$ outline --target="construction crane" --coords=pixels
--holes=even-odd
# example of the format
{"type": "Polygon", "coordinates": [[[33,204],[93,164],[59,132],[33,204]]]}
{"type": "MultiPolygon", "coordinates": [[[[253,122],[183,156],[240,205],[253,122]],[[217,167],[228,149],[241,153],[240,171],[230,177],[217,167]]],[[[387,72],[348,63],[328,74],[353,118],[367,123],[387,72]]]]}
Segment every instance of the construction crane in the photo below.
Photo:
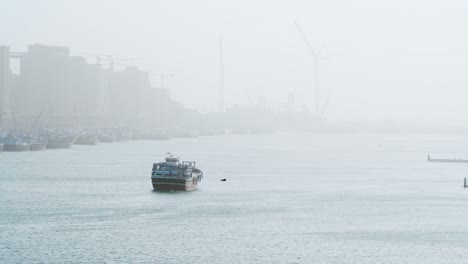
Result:
{"type": "MultiPolygon", "coordinates": [[[[320,98],[319,79],[319,60],[321,59],[321,55],[322,47],[317,50],[313,48],[307,37],[301,28],[297,21],[294,21],[295,25],[301,37],[309,50],[313,57],[315,70],[315,110],[317,115],[321,114],[320,112],[320,98]]],[[[321,111],[323,114],[324,110],[324,109],[321,111]]]]}
{"type": "Polygon", "coordinates": [[[159,78],[160,82],[160,87],[161,89],[165,89],[166,87],[165,81],[168,77],[170,78],[175,76],[176,72],[174,71],[151,71],[150,75],[152,76],[156,76],[156,78],[159,78]]]}
{"type": "Polygon", "coordinates": [[[76,55],[86,57],[95,57],[96,61],[97,64],[102,65],[100,64],[104,61],[108,63],[109,68],[111,68],[112,69],[114,65],[114,61],[113,56],[108,54],[94,53],[88,53],[78,52],[74,52],[73,55],[76,55]]]}

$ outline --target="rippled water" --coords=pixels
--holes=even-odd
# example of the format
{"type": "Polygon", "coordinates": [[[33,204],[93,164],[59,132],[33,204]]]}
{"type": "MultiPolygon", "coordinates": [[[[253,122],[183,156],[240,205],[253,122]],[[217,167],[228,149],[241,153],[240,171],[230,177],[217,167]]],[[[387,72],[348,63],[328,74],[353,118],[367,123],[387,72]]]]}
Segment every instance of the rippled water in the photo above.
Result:
{"type": "Polygon", "coordinates": [[[49,150],[41,152],[0,153],[0,262],[11,263],[39,262],[56,263],[76,262],[171,263],[466,263],[468,251],[468,191],[462,188],[463,178],[468,175],[468,164],[436,164],[425,161],[427,153],[445,157],[468,157],[468,136],[313,135],[299,134],[277,134],[270,135],[210,137],[164,141],[145,141],[87,146],[75,146],[70,150],[49,150]],[[161,160],[167,151],[179,154],[182,159],[195,160],[206,176],[197,191],[185,193],[158,193],[152,191],[150,176],[152,162],[161,160]]]}

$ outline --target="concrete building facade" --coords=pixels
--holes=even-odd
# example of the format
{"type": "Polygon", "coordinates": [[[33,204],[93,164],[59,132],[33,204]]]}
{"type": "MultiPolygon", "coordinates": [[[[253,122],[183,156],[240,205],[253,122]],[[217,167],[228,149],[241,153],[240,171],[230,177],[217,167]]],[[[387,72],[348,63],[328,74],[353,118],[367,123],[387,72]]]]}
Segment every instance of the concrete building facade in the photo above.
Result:
{"type": "Polygon", "coordinates": [[[165,89],[158,89],[151,87],[149,73],[136,67],[128,67],[122,70],[116,71],[110,66],[105,68],[100,65],[99,60],[94,64],[89,63],[83,56],[71,56],[69,48],[65,47],[40,45],[29,45],[27,52],[10,52],[8,47],[0,46],[0,113],[14,114],[16,126],[30,129],[40,119],[38,128],[49,128],[60,127],[71,128],[108,126],[134,128],[139,130],[150,129],[158,130],[162,126],[175,126],[183,112],[183,107],[172,100],[165,89]],[[12,74],[10,68],[10,58],[19,59],[19,74],[12,74]]]}
{"type": "Polygon", "coordinates": [[[29,45],[27,53],[21,56],[20,63],[21,70],[15,93],[15,108],[18,112],[18,116],[24,119],[34,119],[44,108],[44,116],[55,122],[62,123],[66,120],[84,125],[92,125],[105,117],[106,110],[108,83],[104,78],[103,69],[97,64],[88,64],[84,57],[76,56],[70,56],[70,50],[66,47],[62,47],[39,45],[29,45]]]}
{"type": "Polygon", "coordinates": [[[0,46],[0,125],[2,120],[4,121],[9,119],[11,115],[11,103],[10,99],[11,99],[10,78],[11,73],[10,70],[10,52],[9,47],[5,46],[0,46]]]}

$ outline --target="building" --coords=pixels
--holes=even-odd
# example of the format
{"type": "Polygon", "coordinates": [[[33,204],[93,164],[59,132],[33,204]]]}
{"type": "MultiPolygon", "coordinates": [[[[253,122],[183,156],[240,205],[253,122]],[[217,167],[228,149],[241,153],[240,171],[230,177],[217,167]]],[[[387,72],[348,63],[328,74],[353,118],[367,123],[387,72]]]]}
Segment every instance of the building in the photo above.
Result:
{"type": "Polygon", "coordinates": [[[110,90],[109,89],[110,101],[109,105],[111,116],[111,118],[116,126],[135,126],[141,123],[147,106],[144,102],[146,93],[150,88],[150,84],[149,73],[141,70],[136,67],[128,67],[121,71],[112,72],[109,82],[110,90]]]}
{"type": "Polygon", "coordinates": [[[114,71],[112,66],[103,68],[98,59],[95,64],[90,64],[83,56],[71,56],[69,48],[65,47],[40,45],[29,45],[27,52],[12,52],[6,47],[0,47],[0,113],[14,113],[15,121],[19,128],[31,129],[34,124],[39,123],[39,127],[55,128],[112,127],[125,127],[140,130],[159,130],[165,127],[179,127],[189,114],[182,106],[171,99],[166,90],[153,88],[150,83],[149,73],[134,67],[128,67],[120,71],[114,71]],[[9,62],[11,58],[19,59],[20,67],[19,74],[11,74],[9,62]]]}
{"type": "Polygon", "coordinates": [[[91,126],[106,117],[106,107],[108,92],[108,83],[105,79],[104,71],[99,64],[88,64],[84,57],[76,56],[71,56],[69,48],[63,47],[40,45],[30,45],[27,52],[20,55],[20,72],[19,79],[15,88],[14,103],[18,118],[25,120],[35,119],[42,110],[44,117],[49,120],[49,125],[73,125],[91,126]]]}
{"type": "Polygon", "coordinates": [[[5,46],[0,46],[0,127],[1,125],[2,121],[8,120],[11,115],[11,92],[9,82],[11,72],[10,71],[10,52],[9,47],[5,46]]]}

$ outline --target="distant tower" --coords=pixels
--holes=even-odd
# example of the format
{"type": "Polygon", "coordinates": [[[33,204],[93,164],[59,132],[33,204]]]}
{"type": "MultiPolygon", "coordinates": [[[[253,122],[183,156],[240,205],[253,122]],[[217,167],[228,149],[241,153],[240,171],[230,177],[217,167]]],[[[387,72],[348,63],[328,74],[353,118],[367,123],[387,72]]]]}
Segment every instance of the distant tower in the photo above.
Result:
{"type": "Polygon", "coordinates": [[[288,95],[287,110],[288,113],[294,113],[295,111],[295,97],[293,93],[289,93],[288,95]]]}
{"type": "Polygon", "coordinates": [[[8,119],[11,111],[10,106],[10,91],[8,86],[10,71],[10,51],[9,47],[5,46],[0,46],[0,126],[2,120],[8,119]]]}
{"type": "Polygon", "coordinates": [[[220,100],[220,112],[224,112],[224,71],[223,48],[223,42],[222,33],[220,33],[219,38],[219,49],[220,69],[220,88],[219,92],[220,100]]]}

